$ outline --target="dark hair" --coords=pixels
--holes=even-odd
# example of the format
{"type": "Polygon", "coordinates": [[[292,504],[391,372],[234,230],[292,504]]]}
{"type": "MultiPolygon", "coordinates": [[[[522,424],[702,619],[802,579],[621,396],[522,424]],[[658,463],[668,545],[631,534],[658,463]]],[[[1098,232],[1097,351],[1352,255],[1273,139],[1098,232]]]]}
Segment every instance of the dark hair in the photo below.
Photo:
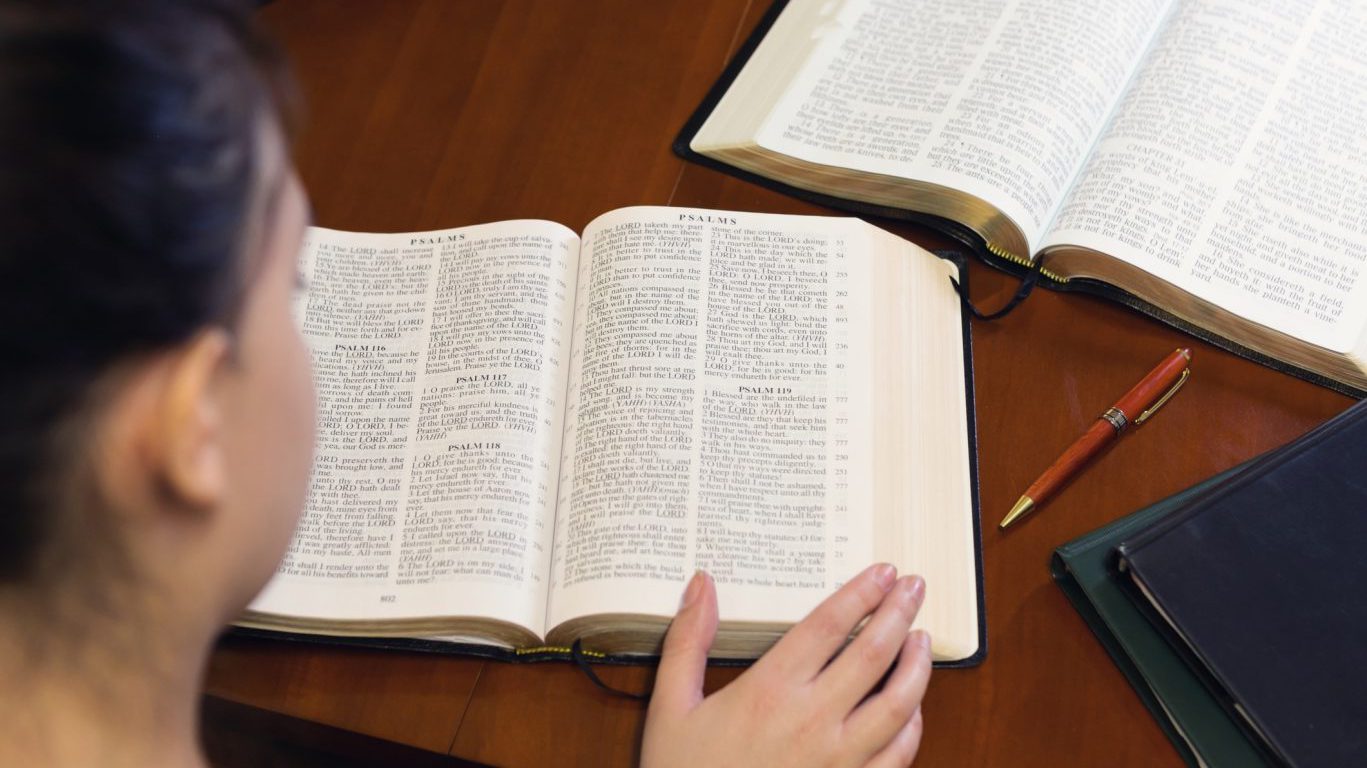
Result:
{"type": "Polygon", "coordinates": [[[209,324],[229,324],[245,280],[241,256],[253,206],[264,125],[279,124],[281,69],[278,56],[253,27],[250,3],[221,0],[0,0],[0,583],[28,577],[56,525],[53,501],[83,448],[60,438],[89,407],[95,386],[122,361],[184,341],[209,324]]]}

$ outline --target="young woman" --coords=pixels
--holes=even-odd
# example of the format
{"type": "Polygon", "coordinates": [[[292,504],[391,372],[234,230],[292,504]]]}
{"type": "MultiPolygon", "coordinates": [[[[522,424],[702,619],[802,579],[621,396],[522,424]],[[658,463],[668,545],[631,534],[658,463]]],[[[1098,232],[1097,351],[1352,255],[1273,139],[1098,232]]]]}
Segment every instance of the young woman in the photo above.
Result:
{"type": "MultiPolygon", "coordinates": [[[[308,202],[287,155],[278,60],[252,27],[248,8],[228,0],[0,0],[0,693],[0,765],[202,765],[194,724],[203,668],[214,638],[272,575],[302,508],[311,460],[314,405],[307,352],[289,313],[308,202]]],[[[921,733],[920,703],[929,674],[928,638],[907,631],[925,591],[919,578],[897,578],[890,566],[873,566],[836,593],[736,682],[707,698],[700,695],[705,659],[717,623],[716,590],[704,574],[691,580],[666,642],[642,747],[646,765],[905,765],[913,758],[921,733]],[[869,623],[842,652],[848,633],[867,617],[869,623]]]]}

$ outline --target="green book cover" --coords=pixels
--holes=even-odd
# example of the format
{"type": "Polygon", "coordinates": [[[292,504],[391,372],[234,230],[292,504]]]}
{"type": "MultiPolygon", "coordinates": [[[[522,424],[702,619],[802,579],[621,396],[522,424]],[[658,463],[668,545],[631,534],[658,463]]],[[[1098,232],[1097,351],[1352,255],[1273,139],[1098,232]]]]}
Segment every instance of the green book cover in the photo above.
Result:
{"type": "Polygon", "coordinates": [[[1185,760],[1191,765],[1224,766],[1267,766],[1268,760],[1161,634],[1122,590],[1110,565],[1116,546],[1200,494],[1233,477],[1255,462],[1249,462],[1056,548],[1051,564],[1053,577],[1108,652],[1185,760]]]}

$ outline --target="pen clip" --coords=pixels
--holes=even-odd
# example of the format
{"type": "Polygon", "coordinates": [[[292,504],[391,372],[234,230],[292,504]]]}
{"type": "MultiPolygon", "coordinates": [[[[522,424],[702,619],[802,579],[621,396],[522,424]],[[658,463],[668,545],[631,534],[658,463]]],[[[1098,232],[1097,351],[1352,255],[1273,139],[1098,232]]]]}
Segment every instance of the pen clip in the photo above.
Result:
{"type": "Polygon", "coordinates": [[[1143,411],[1134,421],[1135,424],[1141,424],[1147,420],[1177,392],[1189,378],[1190,370],[1191,369],[1187,368],[1183,370],[1179,379],[1168,391],[1151,406],[1143,411]]]}

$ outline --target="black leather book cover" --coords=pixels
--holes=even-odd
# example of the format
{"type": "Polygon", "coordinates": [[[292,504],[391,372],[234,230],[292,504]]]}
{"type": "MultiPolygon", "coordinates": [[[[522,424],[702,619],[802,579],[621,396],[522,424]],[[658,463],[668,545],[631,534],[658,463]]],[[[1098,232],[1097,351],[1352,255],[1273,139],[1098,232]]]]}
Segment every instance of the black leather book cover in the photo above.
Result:
{"type": "Polygon", "coordinates": [[[1296,766],[1367,765],[1367,514],[1367,404],[1356,405],[1234,479],[1193,500],[1185,509],[1119,546],[1123,566],[1189,660],[1198,665],[1229,706],[1283,761],[1296,766]]]}

